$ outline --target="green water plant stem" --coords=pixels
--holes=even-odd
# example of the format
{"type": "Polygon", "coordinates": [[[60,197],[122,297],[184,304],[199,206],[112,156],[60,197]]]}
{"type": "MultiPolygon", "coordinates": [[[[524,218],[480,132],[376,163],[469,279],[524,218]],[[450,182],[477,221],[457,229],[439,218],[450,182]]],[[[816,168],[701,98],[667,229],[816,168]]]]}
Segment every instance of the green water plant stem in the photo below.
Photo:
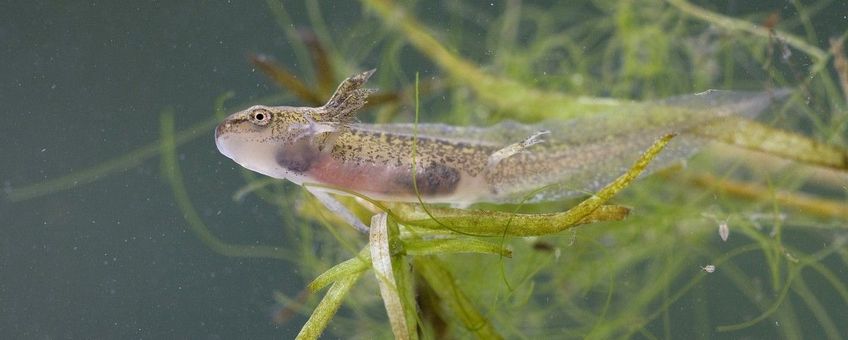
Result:
{"type": "Polygon", "coordinates": [[[369,242],[372,261],[372,266],[389,319],[392,331],[396,339],[417,339],[416,310],[412,283],[404,256],[398,252],[400,244],[398,225],[390,220],[386,213],[381,213],[373,216],[369,231],[369,242]]]}
{"type": "Polygon", "coordinates": [[[345,277],[360,273],[370,268],[371,258],[370,248],[366,247],[359,252],[357,256],[342,262],[325,271],[313,280],[307,287],[313,293],[318,291],[329,285],[334,283],[345,277]]]}
{"type": "Polygon", "coordinates": [[[721,192],[748,199],[759,201],[766,201],[773,200],[779,205],[796,209],[807,214],[825,216],[844,218],[848,218],[848,208],[846,208],[846,203],[819,198],[806,194],[781,190],[777,191],[762,185],[734,180],[725,178],[719,178],[712,174],[700,172],[685,177],[690,181],[699,186],[716,189],[721,192]]]}
{"type": "Polygon", "coordinates": [[[820,166],[848,172],[848,149],[818,142],[802,135],[769,127],[751,120],[730,117],[724,120],[696,128],[695,133],[701,136],[751,150],[763,152],[783,158],[797,161],[802,163],[820,166]]]}
{"type": "MultiPolygon", "coordinates": [[[[482,236],[535,236],[553,234],[579,225],[597,222],[622,220],[628,215],[629,209],[622,206],[597,204],[599,200],[604,198],[593,199],[599,196],[594,196],[592,200],[581,204],[565,212],[552,213],[523,214],[498,211],[459,209],[440,207],[431,207],[426,210],[420,206],[405,204],[387,204],[388,208],[397,216],[399,222],[406,225],[436,230],[482,236]]],[[[613,186],[601,191],[605,198],[607,193],[619,190],[624,187],[613,186]]],[[[628,178],[622,178],[622,182],[628,182],[628,178]]]]}
{"type": "Polygon", "coordinates": [[[315,309],[296,337],[299,340],[304,340],[317,339],[329,323],[333,316],[340,307],[345,297],[361,275],[361,271],[348,276],[341,278],[333,284],[319,304],[315,309]]]}

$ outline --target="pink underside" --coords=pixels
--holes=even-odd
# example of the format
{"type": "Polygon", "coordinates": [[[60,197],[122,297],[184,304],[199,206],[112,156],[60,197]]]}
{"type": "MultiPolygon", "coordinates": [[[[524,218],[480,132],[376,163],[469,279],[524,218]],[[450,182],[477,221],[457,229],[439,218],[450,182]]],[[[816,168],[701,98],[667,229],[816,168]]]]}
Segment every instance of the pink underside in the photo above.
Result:
{"type": "MultiPolygon", "coordinates": [[[[409,169],[385,165],[358,165],[341,163],[327,155],[323,155],[318,161],[314,162],[305,174],[309,181],[353,191],[377,200],[392,201],[417,202],[419,198],[412,187],[403,183],[408,183],[410,175],[409,169]]],[[[422,194],[420,198],[429,203],[473,203],[479,201],[482,193],[487,193],[485,182],[480,178],[473,178],[465,175],[456,191],[445,195],[432,195],[422,194]]]]}
{"type": "Polygon", "coordinates": [[[394,195],[401,195],[403,192],[403,188],[399,187],[394,179],[398,176],[397,172],[402,170],[393,167],[369,165],[356,165],[340,163],[329,156],[323,156],[320,160],[313,164],[307,172],[306,175],[319,183],[343,188],[361,193],[367,195],[381,196],[380,198],[390,198],[394,195]]]}

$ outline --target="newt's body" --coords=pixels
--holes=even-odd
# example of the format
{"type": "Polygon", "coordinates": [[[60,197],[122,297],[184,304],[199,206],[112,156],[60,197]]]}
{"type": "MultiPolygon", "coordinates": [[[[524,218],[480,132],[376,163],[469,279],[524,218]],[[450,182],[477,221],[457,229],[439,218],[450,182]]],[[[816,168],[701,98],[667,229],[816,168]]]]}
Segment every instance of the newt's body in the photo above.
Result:
{"type": "Polygon", "coordinates": [[[533,191],[532,201],[547,200],[596,190],[623,172],[661,135],[672,132],[682,134],[653,162],[652,169],[686,157],[695,151],[700,143],[696,137],[686,135],[690,128],[732,115],[754,115],[769,105],[772,94],[711,91],[703,94],[676,98],[659,103],[629,106],[633,111],[612,113],[564,122],[550,122],[534,125],[506,122],[487,128],[450,126],[438,124],[420,124],[416,127],[411,124],[369,124],[351,123],[353,114],[363,105],[370,91],[362,88],[373,70],[346,79],[326,105],[318,108],[254,106],[230,116],[216,128],[216,143],[220,151],[244,167],[272,177],[289,180],[297,184],[311,183],[342,188],[384,201],[418,201],[417,193],[425,202],[463,204],[479,202],[516,202],[533,191]],[[535,139],[544,133],[544,142],[535,139]]]}

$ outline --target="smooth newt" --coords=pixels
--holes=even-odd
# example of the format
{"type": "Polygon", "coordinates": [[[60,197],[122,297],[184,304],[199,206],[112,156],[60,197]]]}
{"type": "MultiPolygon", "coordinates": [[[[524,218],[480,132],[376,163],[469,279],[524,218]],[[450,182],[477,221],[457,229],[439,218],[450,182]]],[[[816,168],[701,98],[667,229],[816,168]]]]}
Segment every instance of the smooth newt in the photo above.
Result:
{"type": "Polygon", "coordinates": [[[465,205],[480,202],[517,202],[533,191],[532,201],[552,200],[581,193],[591,193],[626,171],[633,161],[660,136],[672,132],[680,134],[652,164],[648,171],[666,166],[692,155],[703,142],[688,131],[695,127],[729,116],[754,116],[769,105],[776,93],[712,91],[643,104],[628,103],[622,110],[566,121],[549,121],[529,126],[509,121],[488,127],[460,127],[438,124],[367,124],[354,122],[354,115],[365,103],[372,90],[362,87],[375,70],[370,70],[344,80],[326,105],[320,107],[254,106],[229,116],[216,128],[215,139],[220,152],[246,168],[275,178],[286,179],[300,185],[310,183],[342,188],[380,200],[410,202],[419,200],[416,191],[424,202],[465,205]],[[413,181],[413,144],[415,148],[415,181],[413,181]]]}

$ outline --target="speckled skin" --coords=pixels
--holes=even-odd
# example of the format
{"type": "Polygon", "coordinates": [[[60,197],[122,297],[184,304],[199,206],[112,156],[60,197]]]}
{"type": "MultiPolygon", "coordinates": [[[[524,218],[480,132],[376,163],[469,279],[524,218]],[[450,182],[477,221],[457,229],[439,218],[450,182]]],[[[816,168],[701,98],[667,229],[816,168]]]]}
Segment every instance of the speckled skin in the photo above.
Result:
{"type": "MultiPolygon", "coordinates": [[[[439,136],[421,135],[395,131],[394,125],[348,124],[337,126],[335,131],[304,135],[303,129],[291,129],[291,126],[309,126],[308,115],[315,122],[320,115],[310,108],[256,106],[231,116],[219,126],[216,139],[222,152],[248,168],[273,177],[288,179],[296,183],[314,183],[345,188],[382,200],[417,201],[416,186],[422,199],[429,202],[461,203],[518,201],[529,191],[557,183],[575,183],[573,187],[558,187],[542,197],[530,198],[536,200],[594,190],[621,173],[665,130],[644,131],[640,133],[578,143],[568,143],[554,138],[505,159],[494,165],[488,163],[490,155],[516,140],[502,142],[461,140],[439,136]],[[248,116],[257,112],[273,113],[272,121],[267,126],[256,126],[248,116]],[[243,145],[246,151],[228,152],[237,145],[243,145]],[[412,181],[413,155],[415,159],[416,182],[412,181]]],[[[422,123],[422,131],[430,127],[422,123]]]]}
{"type": "Polygon", "coordinates": [[[475,144],[421,136],[415,140],[414,136],[387,132],[379,132],[380,126],[363,124],[341,124],[332,127],[334,131],[303,135],[310,123],[307,116],[317,124],[321,124],[319,111],[310,108],[256,106],[232,115],[216,129],[216,140],[221,152],[248,168],[273,177],[288,179],[296,183],[315,183],[353,190],[378,199],[400,201],[417,201],[416,190],[427,201],[436,202],[477,200],[479,190],[485,182],[485,166],[488,155],[500,148],[496,146],[475,144]],[[256,126],[249,117],[254,112],[268,112],[274,116],[266,126],[256,126]],[[412,181],[413,145],[415,145],[415,165],[416,181],[412,181]],[[305,127],[292,129],[292,125],[305,127]]]}
{"type": "MultiPolygon", "coordinates": [[[[646,106],[643,112],[627,112],[633,120],[616,125],[613,118],[603,116],[580,121],[552,122],[531,126],[509,122],[488,128],[454,127],[435,124],[421,124],[416,129],[407,124],[386,124],[380,125],[351,123],[353,115],[363,106],[370,91],[362,88],[373,70],[345,79],[327,105],[318,108],[254,106],[230,116],[216,128],[216,144],[221,152],[246,168],[277,178],[286,179],[298,184],[313,183],[351,190],[381,200],[438,202],[460,204],[483,202],[507,202],[548,200],[596,190],[625,171],[658,137],[670,132],[685,133],[692,126],[730,113],[720,113],[726,111],[757,112],[767,106],[768,99],[726,100],[715,97],[696,98],[688,102],[706,106],[721,104],[717,114],[705,115],[703,111],[677,110],[664,117],[646,106]],[[492,164],[489,156],[508,145],[518,142],[540,129],[551,130],[543,142],[492,164]]],[[[700,144],[696,137],[675,139],[653,163],[654,169],[689,156],[700,144]]],[[[686,104],[687,99],[670,100],[686,104]]]]}

